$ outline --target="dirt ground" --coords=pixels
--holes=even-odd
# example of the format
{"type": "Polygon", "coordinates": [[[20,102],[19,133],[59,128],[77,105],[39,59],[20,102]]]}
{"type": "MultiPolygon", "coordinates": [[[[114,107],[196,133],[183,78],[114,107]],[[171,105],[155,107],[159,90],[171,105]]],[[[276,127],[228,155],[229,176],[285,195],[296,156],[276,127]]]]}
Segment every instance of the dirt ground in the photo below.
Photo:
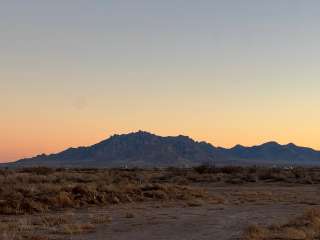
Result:
{"type": "MultiPolygon", "coordinates": [[[[64,218],[68,217],[68,221],[61,220],[61,224],[65,226],[63,229],[39,227],[33,227],[32,232],[35,240],[50,239],[69,240],[127,240],[131,239],[144,240],[174,240],[178,239],[193,240],[211,240],[215,239],[226,240],[241,239],[242,233],[249,225],[256,224],[264,226],[272,224],[281,224],[301,214],[307,209],[320,207],[319,184],[259,183],[248,183],[239,185],[222,183],[202,183],[195,186],[206,189],[211,197],[210,200],[180,201],[147,202],[112,205],[108,207],[92,207],[44,214],[46,218],[64,218]]],[[[26,226],[29,224],[35,226],[36,219],[43,216],[39,214],[19,216],[1,216],[1,222],[15,222],[26,226]]],[[[12,236],[3,235],[2,240],[16,239],[12,236]]]]}
{"type": "Polygon", "coordinates": [[[167,239],[176,240],[184,239],[192,240],[201,239],[206,240],[219,239],[224,240],[239,239],[244,229],[253,223],[264,224],[271,224],[277,222],[284,222],[289,218],[298,215],[305,206],[301,205],[295,205],[275,204],[262,207],[250,204],[245,206],[231,206],[229,207],[205,205],[200,207],[186,208],[180,206],[160,208],[155,208],[155,206],[149,205],[138,206],[129,210],[136,216],[132,219],[125,218],[125,213],[128,209],[121,209],[103,210],[109,212],[114,221],[107,226],[100,226],[95,233],[79,236],[74,236],[65,239],[98,240],[106,240],[104,239],[119,240],[136,239],[147,240],[151,239],[158,240],[163,240],[167,239]]]}
{"type": "Polygon", "coordinates": [[[83,236],[72,237],[67,239],[96,240],[123,240],[132,239],[147,240],[151,239],[158,240],[178,240],[182,239],[189,240],[211,240],[215,239],[226,240],[240,239],[245,228],[253,224],[264,225],[277,224],[281,224],[303,213],[305,209],[312,207],[317,207],[319,203],[318,186],[294,186],[278,185],[274,184],[266,186],[257,186],[253,184],[243,186],[210,186],[207,188],[211,194],[217,194],[224,197],[227,203],[223,204],[198,203],[199,206],[190,206],[179,203],[163,204],[154,204],[129,205],[100,210],[90,210],[99,212],[105,211],[112,216],[112,222],[106,226],[101,226],[97,228],[96,232],[83,236]],[[132,214],[132,219],[125,216],[128,212],[132,214]]]}

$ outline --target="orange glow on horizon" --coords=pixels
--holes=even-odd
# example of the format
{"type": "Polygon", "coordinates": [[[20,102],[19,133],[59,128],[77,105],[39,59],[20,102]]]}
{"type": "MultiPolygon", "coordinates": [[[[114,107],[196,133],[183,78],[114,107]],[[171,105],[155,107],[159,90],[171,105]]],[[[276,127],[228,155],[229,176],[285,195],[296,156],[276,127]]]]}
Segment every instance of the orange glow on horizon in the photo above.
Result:
{"type": "MultiPolygon", "coordinates": [[[[22,139],[13,139],[2,144],[1,148],[5,150],[1,152],[1,161],[14,161],[23,158],[32,157],[44,153],[48,154],[60,152],[70,147],[89,146],[104,140],[114,134],[124,134],[141,130],[139,129],[129,130],[131,129],[123,130],[121,131],[101,131],[91,132],[88,130],[85,134],[81,132],[71,134],[67,137],[58,137],[59,134],[40,136],[35,136],[22,139]]],[[[302,139],[303,141],[297,142],[289,140],[288,137],[284,136],[277,139],[269,138],[262,135],[259,139],[255,136],[237,136],[237,141],[234,140],[236,136],[219,133],[217,137],[208,136],[205,132],[199,133],[189,131],[175,132],[171,132],[164,130],[150,130],[151,133],[162,136],[176,136],[180,134],[189,136],[197,141],[205,141],[210,143],[215,146],[219,146],[229,148],[237,144],[248,146],[258,145],[270,141],[276,141],[282,144],[286,144],[292,142],[300,146],[311,147],[319,151],[320,146],[316,144],[310,144],[310,140],[317,140],[308,138],[302,139]],[[219,137],[221,141],[218,141],[219,137]]]]}

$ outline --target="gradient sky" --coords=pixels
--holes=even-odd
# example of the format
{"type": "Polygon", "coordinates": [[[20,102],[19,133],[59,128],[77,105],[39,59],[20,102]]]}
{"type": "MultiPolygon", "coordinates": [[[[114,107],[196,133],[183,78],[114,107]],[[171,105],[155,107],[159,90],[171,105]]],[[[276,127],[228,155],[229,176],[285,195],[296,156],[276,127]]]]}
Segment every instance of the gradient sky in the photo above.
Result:
{"type": "Polygon", "coordinates": [[[316,0],[171,0],[110,0],[106,1],[62,0],[18,0],[2,0],[0,6],[0,161],[7,161],[42,153],[56,152],[71,146],[90,145],[116,133],[125,133],[141,129],[162,135],[188,135],[198,140],[205,140],[215,145],[229,147],[236,144],[251,145],[273,140],[283,143],[293,142],[297,144],[320,149],[320,26],[320,1],[316,0]]]}

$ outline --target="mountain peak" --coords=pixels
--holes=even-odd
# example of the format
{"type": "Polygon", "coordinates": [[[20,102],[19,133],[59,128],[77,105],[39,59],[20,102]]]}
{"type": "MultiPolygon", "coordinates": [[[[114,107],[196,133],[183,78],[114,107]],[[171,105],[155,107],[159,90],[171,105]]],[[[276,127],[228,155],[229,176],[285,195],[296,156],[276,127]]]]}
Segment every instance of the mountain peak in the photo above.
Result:
{"type": "Polygon", "coordinates": [[[134,132],[130,134],[139,135],[155,135],[147,131],[141,130],[136,131],[138,132],[134,132]]]}
{"type": "Polygon", "coordinates": [[[140,130],[139,131],[127,133],[128,134],[116,134],[112,135],[109,139],[104,140],[103,142],[108,141],[110,139],[126,138],[129,137],[140,137],[138,138],[145,137],[153,137],[157,136],[149,132],[140,130]]]}
{"type": "Polygon", "coordinates": [[[239,149],[244,149],[245,147],[245,146],[238,144],[231,148],[232,149],[236,150],[239,149]]]}
{"type": "Polygon", "coordinates": [[[121,136],[127,136],[142,137],[155,137],[156,135],[146,131],[140,130],[139,131],[128,133],[130,134],[124,134],[121,136]]]}
{"type": "Polygon", "coordinates": [[[285,146],[293,148],[291,147],[296,147],[298,146],[293,143],[289,143],[285,146]]]}
{"type": "Polygon", "coordinates": [[[267,142],[261,145],[261,146],[266,147],[274,147],[281,146],[278,142],[274,141],[270,141],[268,142],[267,142]]]}

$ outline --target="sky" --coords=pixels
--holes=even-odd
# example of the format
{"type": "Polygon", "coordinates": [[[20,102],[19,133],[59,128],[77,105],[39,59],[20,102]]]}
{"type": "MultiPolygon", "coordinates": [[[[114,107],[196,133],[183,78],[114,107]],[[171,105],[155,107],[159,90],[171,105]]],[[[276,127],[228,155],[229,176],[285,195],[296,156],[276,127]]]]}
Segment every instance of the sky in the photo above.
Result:
{"type": "Polygon", "coordinates": [[[161,0],[105,0],[60,0],[2,0],[0,7],[0,162],[9,161],[44,153],[58,152],[72,146],[91,145],[112,135],[142,130],[162,135],[188,135],[197,140],[204,140],[216,146],[232,147],[235,143],[250,146],[273,140],[283,144],[291,142],[320,150],[320,92],[320,1],[316,0],[161,0]]]}

